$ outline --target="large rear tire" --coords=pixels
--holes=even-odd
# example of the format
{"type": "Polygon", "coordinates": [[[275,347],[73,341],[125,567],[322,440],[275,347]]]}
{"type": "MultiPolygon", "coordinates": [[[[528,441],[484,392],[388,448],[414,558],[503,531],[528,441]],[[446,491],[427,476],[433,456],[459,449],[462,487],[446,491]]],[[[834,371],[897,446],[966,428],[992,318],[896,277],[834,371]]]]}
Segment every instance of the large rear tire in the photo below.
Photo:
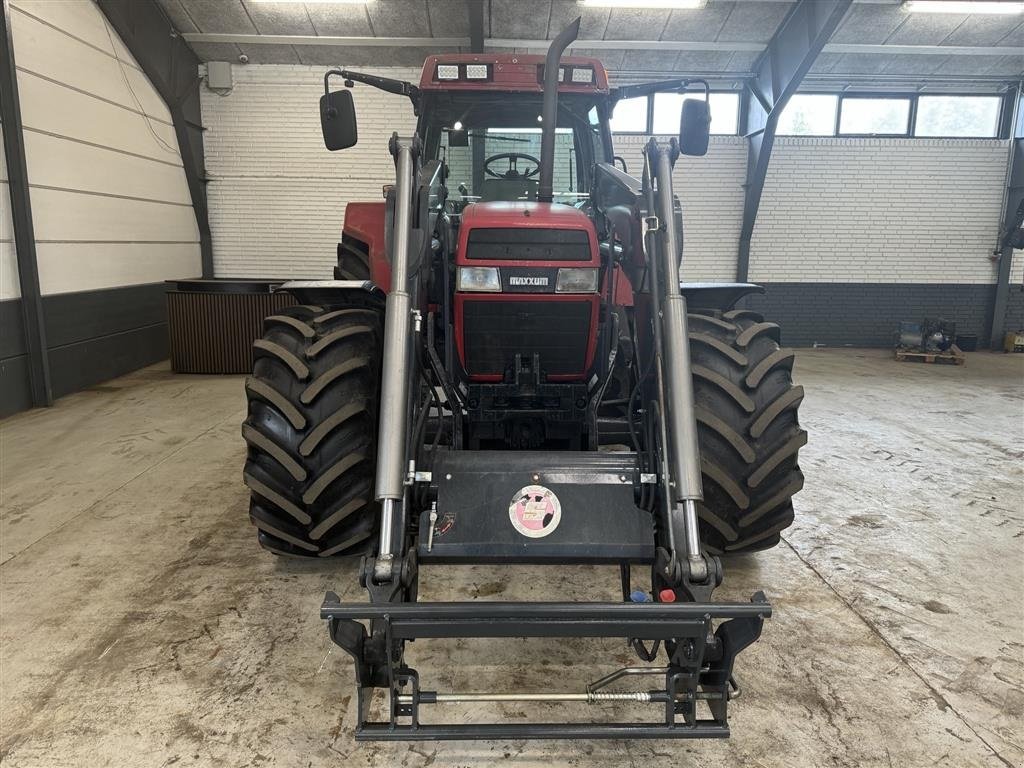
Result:
{"type": "Polygon", "coordinates": [[[248,448],[243,480],[251,490],[250,519],[257,529],[260,545],[276,554],[313,557],[366,555],[375,537],[378,509],[373,500],[383,310],[376,305],[356,304],[329,307],[293,306],[265,319],[263,337],[254,343],[254,374],[245,382],[249,413],[241,429],[248,448]]]}
{"type": "Polygon", "coordinates": [[[735,310],[723,313],[690,313],[689,330],[698,430],[701,453],[704,502],[699,506],[702,541],[711,553],[737,553],[767,549],[779,543],[781,532],[794,522],[792,498],[804,485],[797,452],[807,441],[807,433],[799,427],[797,409],[804,396],[803,388],[792,384],[793,351],[780,348],[778,325],[764,322],[761,316],[748,310],[735,310]]]}

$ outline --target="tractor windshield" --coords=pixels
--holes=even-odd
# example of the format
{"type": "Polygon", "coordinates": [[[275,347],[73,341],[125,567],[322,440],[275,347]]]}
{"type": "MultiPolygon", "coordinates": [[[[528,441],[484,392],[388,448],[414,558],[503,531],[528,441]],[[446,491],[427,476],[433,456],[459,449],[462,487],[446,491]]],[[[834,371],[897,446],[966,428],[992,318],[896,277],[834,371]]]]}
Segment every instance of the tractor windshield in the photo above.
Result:
{"type": "MultiPolygon", "coordinates": [[[[450,170],[447,182],[450,199],[461,202],[536,200],[540,168],[541,140],[540,116],[542,104],[541,94],[465,92],[433,94],[424,100],[420,130],[425,139],[427,158],[444,160],[450,170]]],[[[601,112],[604,106],[591,95],[560,95],[554,166],[554,201],[574,205],[588,198],[594,163],[606,161],[601,112]]]]}

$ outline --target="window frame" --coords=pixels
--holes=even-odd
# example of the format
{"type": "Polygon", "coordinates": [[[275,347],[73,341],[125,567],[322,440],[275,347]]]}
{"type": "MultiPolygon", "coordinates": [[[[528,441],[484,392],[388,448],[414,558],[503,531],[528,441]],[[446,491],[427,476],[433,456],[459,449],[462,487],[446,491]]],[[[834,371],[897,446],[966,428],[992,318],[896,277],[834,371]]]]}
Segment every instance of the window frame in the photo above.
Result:
{"type": "MultiPolygon", "coordinates": [[[[848,92],[815,89],[807,91],[798,91],[798,95],[824,95],[836,97],[837,103],[832,134],[801,135],[797,134],[778,134],[787,138],[832,138],[855,139],[885,138],[980,140],[1003,140],[1008,137],[1009,123],[1007,118],[1012,112],[1012,103],[1008,102],[1008,93],[993,93],[956,91],[942,92],[862,91],[848,92]],[[939,135],[921,136],[917,135],[918,106],[920,98],[935,96],[958,98],[971,97],[995,98],[999,100],[999,108],[994,135],[939,135]],[[873,134],[851,133],[840,133],[843,104],[847,99],[882,99],[909,100],[907,128],[904,133],[881,133],[873,134]]],[[[609,132],[611,136],[653,136],[654,94],[643,97],[647,99],[646,131],[612,131],[610,124],[613,108],[608,109],[609,132]]],[[[750,97],[748,92],[729,89],[712,89],[710,93],[739,94],[739,115],[734,133],[712,134],[718,136],[744,136],[744,100],[750,97]]]]}
{"type": "Polygon", "coordinates": [[[916,95],[890,93],[880,94],[860,92],[853,94],[839,94],[839,98],[835,121],[834,138],[912,138],[916,127],[916,95]],[[903,132],[879,133],[840,132],[844,105],[847,100],[854,101],[898,101],[907,103],[907,116],[903,132]]]}
{"type": "Polygon", "coordinates": [[[794,134],[790,133],[784,134],[776,132],[776,137],[813,139],[818,138],[836,138],[839,124],[839,117],[843,95],[841,92],[831,91],[798,91],[792,96],[830,96],[836,98],[835,113],[831,133],[799,134],[794,134]]]}
{"type": "Polygon", "coordinates": [[[1007,138],[1009,128],[1006,119],[1007,115],[1012,112],[1012,104],[1008,103],[1009,94],[973,93],[946,93],[932,92],[914,94],[913,107],[914,120],[912,138],[933,139],[998,140],[1007,138]],[[973,135],[937,135],[919,136],[917,132],[918,102],[923,97],[972,98],[993,98],[999,100],[999,107],[996,118],[995,135],[991,136],[973,135]]]}
{"type": "Polygon", "coordinates": [[[1003,140],[1007,138],[1008,125],[1007,116],[1012,110],[1012,103],[1008,109],[1008,97],[1006,93],[956,92],[922,92],[871,91],[841,92],[816,89],[812,91],[798,91],[798,95],[828,95],[837,97],[837,106],[832,135],[801,136],[794,134],[786,134],[784,138],[831,138],[854,139],[888,138],[976,140],[1003,140]],[[921,136],[917,135],[918,103],[920,98],[933,96],[952,97],[983,97],[999,99],[999,108],[994,135],[939,135],[921,136]],[[901,99],[910,101],[910,107],[908,111],[908,127],[905,133],[868,134],[839,132],[841,121],[843,102],[848,99],[901,99]]]}
{"type": "MultiPolygon", "coordinates": [[[[611,128],[610,120],[614,112],[614,107],[609,108],[608,112],[609,126],[612,136],[636,136],[669,135],[667,134],[653,134],[654,120],[654,97],[658,94],[649,94],[640,98],[647,100],[645,131],[616,131],[611,128]]],[[[737,121],[731,133],[712,133],[711,136],[742,136],[740,129],[742,120],[743,100],[743,91],[731,89],[711,89],[708,95],[719,94],[731,94],[736,95],[738,100],[737,121]]],[[[663,93],[676,93],[673,91],[664,91],[663,93]]]]}

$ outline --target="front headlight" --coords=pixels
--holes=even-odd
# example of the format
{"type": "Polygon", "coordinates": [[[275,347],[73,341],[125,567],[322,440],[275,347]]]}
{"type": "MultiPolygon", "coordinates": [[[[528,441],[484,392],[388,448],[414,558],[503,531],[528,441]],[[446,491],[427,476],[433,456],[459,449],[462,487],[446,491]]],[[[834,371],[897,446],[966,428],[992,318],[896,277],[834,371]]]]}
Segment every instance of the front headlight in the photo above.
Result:
{"type": "Polygon", "coordinates": [[[457,291],[490,292],[501,292],[501,286],[498,269],[494,267],[469,267],[463,266],[458,268],[457,285],[457,291]]]}
{"type": "Polygon", "coordinates": [[[559,293],[595,293],[598,289],[598,268],[559,268],[557,275],[555,291],[559,293]]]}

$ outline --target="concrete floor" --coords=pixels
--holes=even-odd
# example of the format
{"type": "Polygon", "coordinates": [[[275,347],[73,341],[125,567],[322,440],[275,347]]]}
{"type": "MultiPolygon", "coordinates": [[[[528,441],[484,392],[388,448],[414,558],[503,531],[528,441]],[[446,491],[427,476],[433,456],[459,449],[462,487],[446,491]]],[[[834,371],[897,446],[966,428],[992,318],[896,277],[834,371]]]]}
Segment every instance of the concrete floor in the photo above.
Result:
{"type": "MultiPolygon", "coordinates": [[[[797,377],[808,392],[801,419],[811,435],[801,461],[808,481],[799,499],[797,522],[774,551],[728,562],[720,598],[743,599],[763,587],[776,608],[761,641],[739,658],[744,695],[732,708],[733,738],[727,742],[492,742],[358,746],[351,740],[353,679],[349,659],[330,644],[316,611],[326,588],[361,600],[353,566],[280,560],[259,551],[246,517],[247,494],[241,483],[243,396],[240,377],[178,377],[157,366],[61,400],[53,409],[22,414],[0,424],[2,509],[0,548],[0,760],[4,766],[200,765],[363,766],[605,765],[680,766],[1021,766],[1024,758],[1024,356],[973,353],[964,368],[897,363],[880,351],[805,350],[798,356],[797,377]]],[[[630,659],[620,643],[515,641],[412,645],[409,655],[429,688],[464,690],[510,686],[573,689],[630,659]]],[[[548,597],[613,598],[618,583],[613,569],[572,568],[560,576],[535,568],[510,574],[482,568],[425,573],[425,598],[534,597],[550,582],[548,597]]],[[[495,713],[509,719],[526,714],[510,707],[495,713]]]]}

